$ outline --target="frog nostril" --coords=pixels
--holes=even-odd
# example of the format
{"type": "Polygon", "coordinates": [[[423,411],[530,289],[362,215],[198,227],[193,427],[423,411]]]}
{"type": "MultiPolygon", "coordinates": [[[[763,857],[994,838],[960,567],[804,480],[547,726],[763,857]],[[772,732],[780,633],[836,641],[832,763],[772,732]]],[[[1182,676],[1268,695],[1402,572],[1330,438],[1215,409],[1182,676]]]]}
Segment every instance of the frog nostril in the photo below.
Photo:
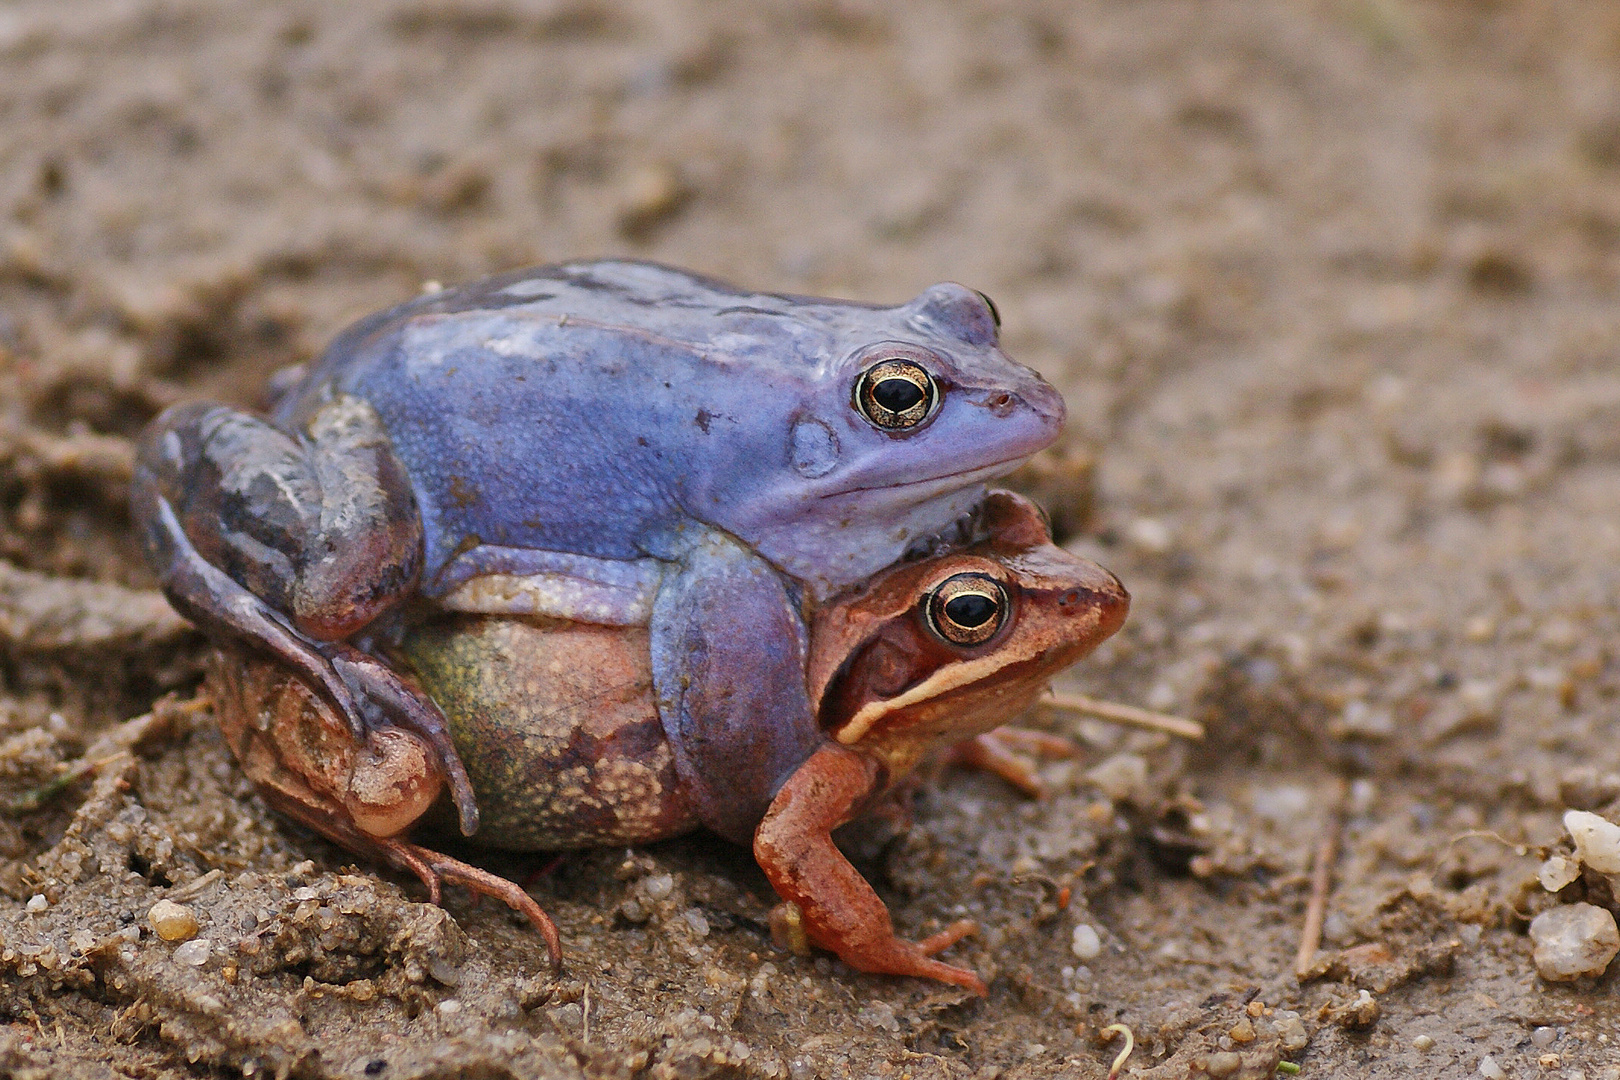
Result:
{"type": "Polygon", "coordinates": [[[1003,392],[995,395],[986,401],[986,407],[999,416],[1003,416],[1012,411],[1015,399],[1011,394],[1003,392]]]}

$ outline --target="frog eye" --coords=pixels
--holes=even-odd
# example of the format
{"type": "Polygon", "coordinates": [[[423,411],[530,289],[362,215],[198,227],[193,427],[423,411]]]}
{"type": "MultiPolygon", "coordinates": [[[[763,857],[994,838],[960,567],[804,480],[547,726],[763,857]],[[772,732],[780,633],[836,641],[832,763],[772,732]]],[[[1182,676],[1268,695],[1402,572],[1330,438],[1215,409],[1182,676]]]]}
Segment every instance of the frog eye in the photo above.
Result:
{"type": "Polygon", "coordinates": [[[948,578],[933,590],[927,599],[925,609],[928,625],[933,632],[948,643],[965,646],[982,644],[992,638],[1006,622],[1010,608],[1008,595],[1001,584],[987,575],[975,573],[962,573],[948,578]]]}
{"type": "Polygon", "coordinates": [[[882,360],[866,369],[856,381],[854,395],[855,407],[869,422],[885,430],[895,431],[913,428],[931,416],[940,401],[939,385],[925,368],[910,360],[896,357],[882,360]]]}
{"type": "Polygon", "coordinates": [[[1002,325],[1002,319],[997,306],[991,297],[987,294],[978,290],[973,290],[985,304],[989,311],[995,326],[998,330],[1002,325]]]}

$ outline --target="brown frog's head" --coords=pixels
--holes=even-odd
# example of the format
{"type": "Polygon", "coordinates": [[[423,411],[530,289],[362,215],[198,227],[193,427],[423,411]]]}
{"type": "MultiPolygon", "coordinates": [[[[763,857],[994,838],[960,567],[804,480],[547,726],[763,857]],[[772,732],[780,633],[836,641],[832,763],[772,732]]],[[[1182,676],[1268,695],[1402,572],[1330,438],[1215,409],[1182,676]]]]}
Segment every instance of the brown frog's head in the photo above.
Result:
{"type": "Polygon", "coordinates": [[[1014,718],[1040,694],[1052,676],[1090,652],[1125,622],[1130,598],[1118,579],[1095,563],[1057,547],[1039,507],[1018,494],[991,492],[980,512],[983,539],[959,552],[890,568],[858,590],[821,609],[813,624],[807,680],[823,726],[841,743],[868,752],[886,763],[891,779],[905,773],[929,750],[988,731],[1014,718]]]}

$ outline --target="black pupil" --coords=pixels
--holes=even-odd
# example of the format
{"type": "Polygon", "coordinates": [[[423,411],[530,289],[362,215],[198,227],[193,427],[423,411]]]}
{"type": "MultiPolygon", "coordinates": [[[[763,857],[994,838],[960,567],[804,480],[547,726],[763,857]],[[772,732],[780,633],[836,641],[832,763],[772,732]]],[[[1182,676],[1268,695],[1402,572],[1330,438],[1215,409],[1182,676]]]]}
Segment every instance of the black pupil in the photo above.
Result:
{"type": "Polygon", "coordinates": [[[980,627],[991,621],[996,615],[998,604],[990,597],[981,594],[965,593],[952,598],[945,605],[945,613],[952,622],[960,626],[971,629],[980,627]]]}
{"type": "Polygon", "coordinates": [[[878,380],[872,391],[872,398],[886,410],[897,413],[902,413],[913,408],[924,400],[924,389],[910,379],[892,376],[878,380]]]}

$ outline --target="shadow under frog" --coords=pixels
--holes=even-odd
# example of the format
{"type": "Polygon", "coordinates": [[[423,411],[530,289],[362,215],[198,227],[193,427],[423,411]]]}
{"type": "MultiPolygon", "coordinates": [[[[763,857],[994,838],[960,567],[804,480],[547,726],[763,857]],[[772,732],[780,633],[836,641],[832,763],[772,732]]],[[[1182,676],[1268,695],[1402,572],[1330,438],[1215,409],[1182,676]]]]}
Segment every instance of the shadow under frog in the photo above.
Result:
{"type": "MultiPolygon", "coordinates": [[[[1055,673],[1089,652],[1124,622],[1129,596],[1110,573],[1053,545],[1039,509],[1018,495],[991,493],[977,519],[983,538],[959,552],[895,566],[819,610],[799,676],[816,708],[817,732],[764,809],[723,773],[696,790],[686,780],[661,719],[647,631],[525,617],[450,615],[415,626],[403,640],[400,657],[446,713],[485,816],[486,844],[516,850],[553,850],[654,841],[705,823],[708,792],[731,790],[744,810],[755,857],[780,896],[799,914],[805,937],[861,970],[930,977],[985,992],[979,976],[931,957],[972,929],[965,922],[921,943],[899,939],[881,900],[832,843],[830,832],[858,815],[909,773],[923,754],[986,733],[1026,709],[1055,673]]],[[[529,895],[511,883],[403,839],[439,795],[442,776],[419,738],[395,728],[356,742],[341,719],[283,668],[233,651],[216,653],[209,683],[228,743],[269,802],[347,847],[416,871],[435,893],[439,876],[505,900],[531,917],[557,953],[557,932],[529,895]]]]}
{"type": "Polygon", "coordinates": [[[147,554],[171,603],[218,641],[245,642],[293,667],[341,711],[355,737],[397,726],[426,737],[447,776],[465,834],[478,828],[478,804],[435,704],[398,675],[385,653],[411,622],[435,611],[547,617],[610,627],[646,626],[654,690],[675,766],[703,824],[744,842],[787,773],[820,738],[803,677],[808,646],[804,611],[899,559],[914,545],[949,528],[981,499],[985,481],[1006,473],[1056,437],[1065,410],[1055,390],[999,351],[995,311],[979,293],[939,284],[898,308],[748,292],[670,268],[635,262],[584,262],[514,273],[435,293],[366,319],[344,332],[266,419],[209,402],[176,406],[153,422],[140,443],[131,498],[147,554]]]}

